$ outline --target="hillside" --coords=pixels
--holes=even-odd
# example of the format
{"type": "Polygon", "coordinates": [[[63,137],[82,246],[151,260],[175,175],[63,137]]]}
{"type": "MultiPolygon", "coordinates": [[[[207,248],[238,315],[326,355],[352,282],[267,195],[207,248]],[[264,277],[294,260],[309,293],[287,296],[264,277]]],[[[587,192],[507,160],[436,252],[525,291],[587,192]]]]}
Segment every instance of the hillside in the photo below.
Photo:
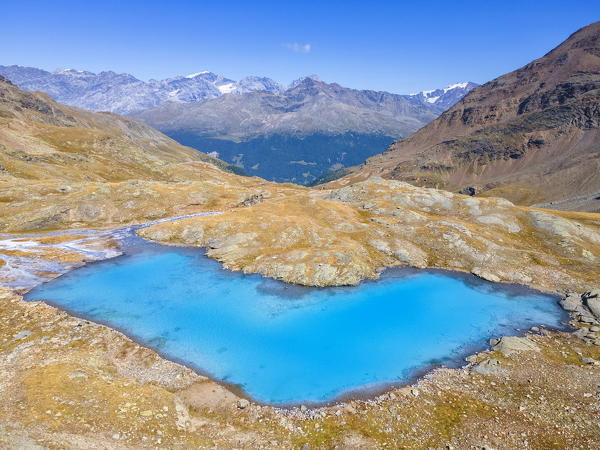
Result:
{"type": "Polygon", "coordinates": [[[600,211],[600,37],[600,21],[578,31],[551,52],[523,67],[476,88],[437,119],[410,137],[394,143],[385,153],[369,159],[364,166],[355,168],[346,182],[376,174],[425,186],[431,186],[473,194],[501,196],[522,204],[537,204],[554,208],[593,211],[600,211]]]}
{"type": "Polygon", "coordinates": [[[235,206],[261,190],[248,187],[257,185],[257,180],[234,175],[227,164],[189,147],[185,147],[146,125],[111,113],[94,113],[56,103],[46,94],[22,91],[4,78],[0,79],[0,231],[37,229],[135,222],[172,215],[186,214],[224,206],[235,206]]]}

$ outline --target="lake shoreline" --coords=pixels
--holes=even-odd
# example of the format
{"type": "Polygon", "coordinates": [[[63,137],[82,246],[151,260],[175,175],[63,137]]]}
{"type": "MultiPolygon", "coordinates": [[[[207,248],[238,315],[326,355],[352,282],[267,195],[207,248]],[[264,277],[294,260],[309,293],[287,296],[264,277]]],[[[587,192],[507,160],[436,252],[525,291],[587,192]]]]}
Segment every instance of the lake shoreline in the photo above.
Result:
{"type": "MultiPolygon", "coordinates": [[[[246,399],[257,404],[287,410],[295,409],[302,405],[312,408],[329,407],[356,400],[368,401],[380,395],[399,388],[412,385],[439,369],[452,369],[463,368],[469,365],[466,358],[489,349],[488,339],[500,336],[488,336],[482,342],[462,347],[439,363],[426,364],[413,369],[402,381],[377,383],[349,390],[328,401],[318,402],[305,401],[280,403],[266,402],[258,400],[246,392],[239,385],[221,380],[185,359],[172,356],[147,341],[108,321],[99,320],[47,300],[33,299],[24,299],[24,301],[41,301],[56,309],[64,311],[70,315],[86,321],[92,322],[116,331],[142,347],[147,348],[155,352],[163,359],[194,371],[197,375],[207,378],[228,390],[238,397],[246,399]]],[[[494,290],[509,291],[516,294],[539,294],[554,298],[557,302],[560,297],[548,294],[531,287],[516,284],[494,283],[483,280],[471,274],[447,269],[432,268],[420,269],[408,267],[390,267],[381,273],[381,280],[365,280],[360,284],[374,284],[387,279],[400,279],[426,273],[440,274],[458,279],[472,286],[494,290]]],[[[140,253],[145,249],[151,249],[168,252],[170,246],[146,240],[135,235],[131,235],[121,241],[121,255],[109,259],[118,263],[119,259],[140,253]]],[[[302,291],[335,289],[350,289],[354,287],[309,287],[290,284],[257,274],[243,274],[240,276],[258,278],[285,288],[289,286],[302,291]]],[[[572,327],[564,322],[569,315],[560,308],[561,316],[560,321],[565,326],[555,327],[541,325],[548,331],[572,331],[572,327]]],[[[206,248],[176,246],[185,253],[198,254],[217,265],[221,264],[205,256],[206,248]]],[[[524,336],[528,333],[528,329],[516,330],[511,335],[524,336]]],[[[238,276],[237,272],[227,271],[233,275],[238,276]]],[[[100,263],[110,260],[96,261],[100,263]]]]}

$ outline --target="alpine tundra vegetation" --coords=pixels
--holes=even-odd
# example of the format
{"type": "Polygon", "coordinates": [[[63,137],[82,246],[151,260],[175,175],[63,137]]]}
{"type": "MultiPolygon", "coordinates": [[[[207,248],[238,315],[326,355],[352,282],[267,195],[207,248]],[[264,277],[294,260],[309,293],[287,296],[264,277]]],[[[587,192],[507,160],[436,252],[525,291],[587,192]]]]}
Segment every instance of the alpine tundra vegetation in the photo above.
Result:
{"type": "MultiPolygon", "coordinates": [[[[600,145],[599,139],[600,21],[580,29],[545,56],[480,86],[467,81],[409,95],[343,87],[311,76],[285,86],[265,77],[228,78],[205,71],[156,81],[108,71],[47,70],[11,65],[0,66],[0,446],[8,448],[594,448],[600,447],[600,145]],[[391,146],[376,157],[373,144],[391,146]]],[[[278,50],[293,58],[307,57],[319,46],[291,41],[278,50]]]]}

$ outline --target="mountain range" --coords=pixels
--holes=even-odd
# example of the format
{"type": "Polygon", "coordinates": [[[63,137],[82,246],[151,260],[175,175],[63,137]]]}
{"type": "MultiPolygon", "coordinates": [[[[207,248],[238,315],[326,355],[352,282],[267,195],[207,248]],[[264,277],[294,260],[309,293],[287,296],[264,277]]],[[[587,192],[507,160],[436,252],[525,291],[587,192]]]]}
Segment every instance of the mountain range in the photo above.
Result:
{"type": "Polygon", "coordinates": [[[328,171],[363,162],[366,158],[382,151],[395,139],[409,135],[438,116],[444,109],[436,101],[442,102],[452,96],[468,91],[473,85],[465,83],[459,87],[449,89],[434,102],[428,102],[425,95],[404,96],[382,92],[349,89],[334,83],[326,83],[314,77],[304,77],[282,92],[257,91],[240,95],[225,95],[200,103],[182,103],[168,102],[151,109],[135,112],[131,116],[158,129],[182,143],[215,155],[230,163],[238,165],[250,174],[277,181],[289,181],[305,184],[328,171]]]}
{"type": "Polygon", "coordinates": [[[88,71],[69,69],[58,69],[52,72],[30,67],[13,66],[0,66],[0,74],[10,80],[22,89],[30,91],[41,91],[47,93],[57,102],[94,111],[107,111],[124,114],[134,111],[153,107],[167,101],[184,102],[200,102],[229,93],[240,94],[256,91],[278,92],[282,90],[281,86],[269,78],[250,76],[237,82],[207,71],[161,80],[142,81],[129,74],[106,71],[96,74],[88,71]]]}
{"type": "Polygon", "coordinates": [[[411,134],[432,120],[477,85],[469,82],[455,84],[445,88],[408,95],[345,88],[335,83],[326,83],[313,76],[301,78],[285,87],[266,77],[248,77],[235,81],[207,71],[158,81],[142,81],[130,75],[111,72],[94,73],[69,69],[48,72],[40,69],[17,66],[0,66],[0,73],[24,90],[45,92],[58,102],[96,111],[108,111],[129,115],[154,127],[180,142],[220,158],[250,174],[277,181],[288,181],[305,184],[330,171],[361,163],[367,158],[381,152],[395,140],[411,134]]]}
{"type": "MultiPolygon", "coordinates": [[[[294,88],[307,78],[320,81],[316,75],[300,78],[285,86],[267,77],[249,76],[237,81],[206,71],[159,80],[142,81],[130,74],[111,71],[104,71],[97,74],[89,71],[70,69],[60,69],[50,72],[38,68],[15,65],[6,66],[0,65],[0,75],[8,79],[23,90],[45,92],[56,101],[64,104],[94,111],[108,111],[120,114],[125,114],[154,107],[168,101],[186,103],[201,102],[227,94],[242,94],[260,91],[279,93],[294,88]]],[[[416,103],[427,103],[443,110],[455,103],[477,84],[469,82],[453,84],[443,89],[438,89],[402,96],[406,98],[412,97],[416,103]]]]}
{"type": "Polygon", "coordinates": [[[442,188],[474,195],[500,196],[521,204],[600,212],[600,22],[596,22],[574,33],[563,43],[539,59],[476,88],[436,119],[411,136],[393,143],[385,153],[371,158],[363,165],[338,173],[346,176],[345,182],[375,175],[406,181],[418,185],[442,188]]]}

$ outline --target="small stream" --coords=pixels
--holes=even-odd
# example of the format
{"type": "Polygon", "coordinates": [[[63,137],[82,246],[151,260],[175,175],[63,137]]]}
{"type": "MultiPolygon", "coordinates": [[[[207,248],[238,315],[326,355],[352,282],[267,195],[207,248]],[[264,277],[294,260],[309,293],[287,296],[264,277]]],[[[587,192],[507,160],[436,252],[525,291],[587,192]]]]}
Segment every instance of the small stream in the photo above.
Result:
{"type": "Polygon", "coordinates": [[[18,234],[0,234],[0,258],[4,264],[0,265],[0,283],[9,288],[19,290],[28,290],[52,278],[51,274],[64,274],[80,264],[59,261],[55,258],[44,258],[44,251],[53,250],[78,253],[85,262],[96,261],[112,258],[121,254],[121,250],[96,244],[103,240],[110,239],[121,243],[134,235],[136,230],[149,227],[156,224],[188,218],[221,214],[221,212],[207,212],[164,218],[131,226],[103,229],[73,229],[38,233],[18,234]],[[74,238],[63,242],[46,244],[38,242],[41,238],[70,236],[74,238]],[[17,255],[11,254],[16,251],[17,255]]]}

